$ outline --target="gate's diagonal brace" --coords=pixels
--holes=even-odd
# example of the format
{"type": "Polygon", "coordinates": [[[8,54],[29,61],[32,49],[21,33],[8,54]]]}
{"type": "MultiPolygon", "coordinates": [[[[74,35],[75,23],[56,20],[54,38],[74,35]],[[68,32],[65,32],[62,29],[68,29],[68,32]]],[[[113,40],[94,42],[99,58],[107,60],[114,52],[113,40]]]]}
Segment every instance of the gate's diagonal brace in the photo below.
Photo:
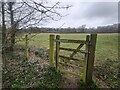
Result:
{"type": "Polygon", "coordinates": [[[79,49],[83,47],[84,44],[80,44],[75,51],[72,51],[74,52],[70,55],[70,59],[71,58],[76,54],[79,49]]]}

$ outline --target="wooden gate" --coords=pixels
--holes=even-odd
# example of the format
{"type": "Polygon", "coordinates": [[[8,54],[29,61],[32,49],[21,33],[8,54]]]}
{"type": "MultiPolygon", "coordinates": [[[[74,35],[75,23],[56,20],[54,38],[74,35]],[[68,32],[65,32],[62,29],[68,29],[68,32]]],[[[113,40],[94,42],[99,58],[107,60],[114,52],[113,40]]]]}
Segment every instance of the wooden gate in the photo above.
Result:
{"type": "Polygon", "coordinates": [[[54,65],[57,71],[59,70],[61,72],[67,73],[72,75],[77,76],[84,80],[84,82],[89,83],[91,83],[92,79],[92,75],[94,63],[95,52],[96,42],[97,34],[90,34],[92,35],[87,35],[86,38],[86,40],[76,40],[64,39],[60,39],[60,36],[58,35],[56,35],[56,39],[54,35],[50,35],[50,66],[52,66],[53,67],[54,65]],[[80,45],[75,49],[71,48],[67,48],[61,47],[60,43],[76,43],[80,45]],[[73,72],[69,71],[62,67],[65,66],[71,67],[78,70],[79,72],[80,70],[80,73],[73,72]],[[69,51],[73,53],[68,57],[69,56],[64,56],[60,54],[61,49],[62,50],[69,51]],[[81,53],[84,54],[84,59],[80,59],[72,57],[77,53],[81,53]],[[84,63],[84,66],[82,67],[69,63],[70,60],[76,61],[78,63],[84,63]],[[56,43],[55,58],[55,62],[54,59],[54,42],[56,43]],[[84,50],[82,50],[80,49],[84,46],[85,46],[84,50]],[[61,58],[65,59],[63,60],[59,59],[61,58]],[[82,74],[81,70],[82,71],[84,72],[82,74]]]}

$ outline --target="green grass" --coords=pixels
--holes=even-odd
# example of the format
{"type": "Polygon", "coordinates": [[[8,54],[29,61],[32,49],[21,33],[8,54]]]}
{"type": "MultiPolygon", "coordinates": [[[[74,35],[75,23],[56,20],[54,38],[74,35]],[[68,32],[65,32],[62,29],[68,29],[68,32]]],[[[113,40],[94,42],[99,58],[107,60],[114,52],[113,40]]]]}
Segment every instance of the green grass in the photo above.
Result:
{"type": "MultiPolygon", "coordinates": [[[[104,59],[108,59],[117,60],[118,58],[118,34],[98,34],[97,38],[96,51],[96,55],[95,60],[96,58],[95,64],[96,62],[96,65],[99,60],[100,62],[106,60],[104,59]]],[[[33,46],[43,48],[49,48],[49,35],[51,34],[42,33],[40,34],[38,34],[29,41],[29,46],[33,46]]],[[[66,39],[70,39],[85,40],[85,36],[89,34],[60,34],[61,38],[66,39]]],[[[75,48],[79,45],[77,44],[61,44],[61,46],[66,47],[75,48]]],[[[16,43],[20,45],[25,45],[25,41],[22,42],[16,43]]],[[[31,36],[32,35],[29,35],[29,39],[31,36]]]]}

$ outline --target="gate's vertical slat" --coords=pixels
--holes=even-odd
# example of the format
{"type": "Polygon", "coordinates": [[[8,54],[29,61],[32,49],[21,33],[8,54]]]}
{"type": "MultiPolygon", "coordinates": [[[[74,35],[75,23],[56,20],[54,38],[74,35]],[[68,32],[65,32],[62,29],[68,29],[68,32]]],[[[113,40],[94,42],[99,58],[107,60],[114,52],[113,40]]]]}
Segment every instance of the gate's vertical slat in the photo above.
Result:
{"type": "MultiPolygon", "coordinates": [[[[86,81],[86,69],[87,65],[88,55],[89,53],[85,53],[85,59],[84,70],[83,79],[85,83],[86,81]]],[[[89,40],[90,38],[88,34],[86,37],[86,41],[87,43],[85,47],[85,50],[88,52],[89,52],[89,40]]]]}
{"type": "Polygon", "coordinates": [[[53,67],[54,65],[54,61],[53,63],[54,59],[54,38],[55,36],[54,35],[50,35],[50,66],[53,67]]]}
{"type": "MultiPolygon", "coordinates": [[[[60,47],[60,42],[56,42],[56,70],[58,70],[59,59],[60,47]]],[[[60,36],[58,34],[56,37],[56,40],[60,40],[60,36]]]]}
{"type": "Polygon", "coordinates": [[[92,44],[88,47],[90,47],[89,49],[90,55],[89,53],[87,63],[86,74],[86,83],[89,84],[92,82],[92,75],[94,64],[95,50],[96,43],[97,35],[98,34],[91,34],[90,39],[90,44],[92,44]]]}
{"type": "Polygon", "coordinates": [[[25,35],[25,39],[26,51],[26,60],[28,60],[28,35],[25,35]]]}

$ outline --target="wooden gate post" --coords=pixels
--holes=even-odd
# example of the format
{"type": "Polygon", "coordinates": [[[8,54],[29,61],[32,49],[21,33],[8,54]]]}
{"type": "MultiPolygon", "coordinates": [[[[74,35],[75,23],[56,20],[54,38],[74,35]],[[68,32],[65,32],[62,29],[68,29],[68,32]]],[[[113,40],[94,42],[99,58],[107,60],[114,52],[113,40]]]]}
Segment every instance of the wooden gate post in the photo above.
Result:
{"type": "Polygon", "coordinates": [[[28,35],[25,35],[25,40],[26,52],[26,60],[28,60],[28,35]]]}
{"type": "Polygon", "coordinates": [[[49,37],[50,41],[49,39],[50,43],[50,54],[49,58],[50,62],[50,67],[54,67],[54,61],[53,63],[54,59],[54,38],[55,36],[54,35],[50,35],[50,39],[49,37]]]}
{"type": "Polygon", "coordinates": [[[88,53],[85,53],[85,61],[84,70],[83,81],[86,82],[86,75],[87,71],[86,73],[87,67],[87,62],[89,53],[88,49],[89,51],[89,45],[88,47],[90,36],[88,34],[86,37],[86,41],[87,43],[85,49],[88,53]]]}
{"type": "MultiPolygon", "coordinates": [[[[56,44],[56,63],[55,67],[56,65],[56,70],[58,70],[59,59],[59,55],[60,49],[59,50],[60,46],[60,42],[57,41],[56,44]]],[[[56,38],[56,40],[60,40],[60,35],[57,35],[56,38]]]]}
{"type": "Polygon", "coordinates": [[[86,83],[89,84],[92,82],[92,76],[94,64],[95,53],[95,49],[96,45],[97,34],[91,34],[90,37],[90,44],[88,48],[88,50],[90,53],[88,55],[87,65],[86,70],[86,83]]]}

